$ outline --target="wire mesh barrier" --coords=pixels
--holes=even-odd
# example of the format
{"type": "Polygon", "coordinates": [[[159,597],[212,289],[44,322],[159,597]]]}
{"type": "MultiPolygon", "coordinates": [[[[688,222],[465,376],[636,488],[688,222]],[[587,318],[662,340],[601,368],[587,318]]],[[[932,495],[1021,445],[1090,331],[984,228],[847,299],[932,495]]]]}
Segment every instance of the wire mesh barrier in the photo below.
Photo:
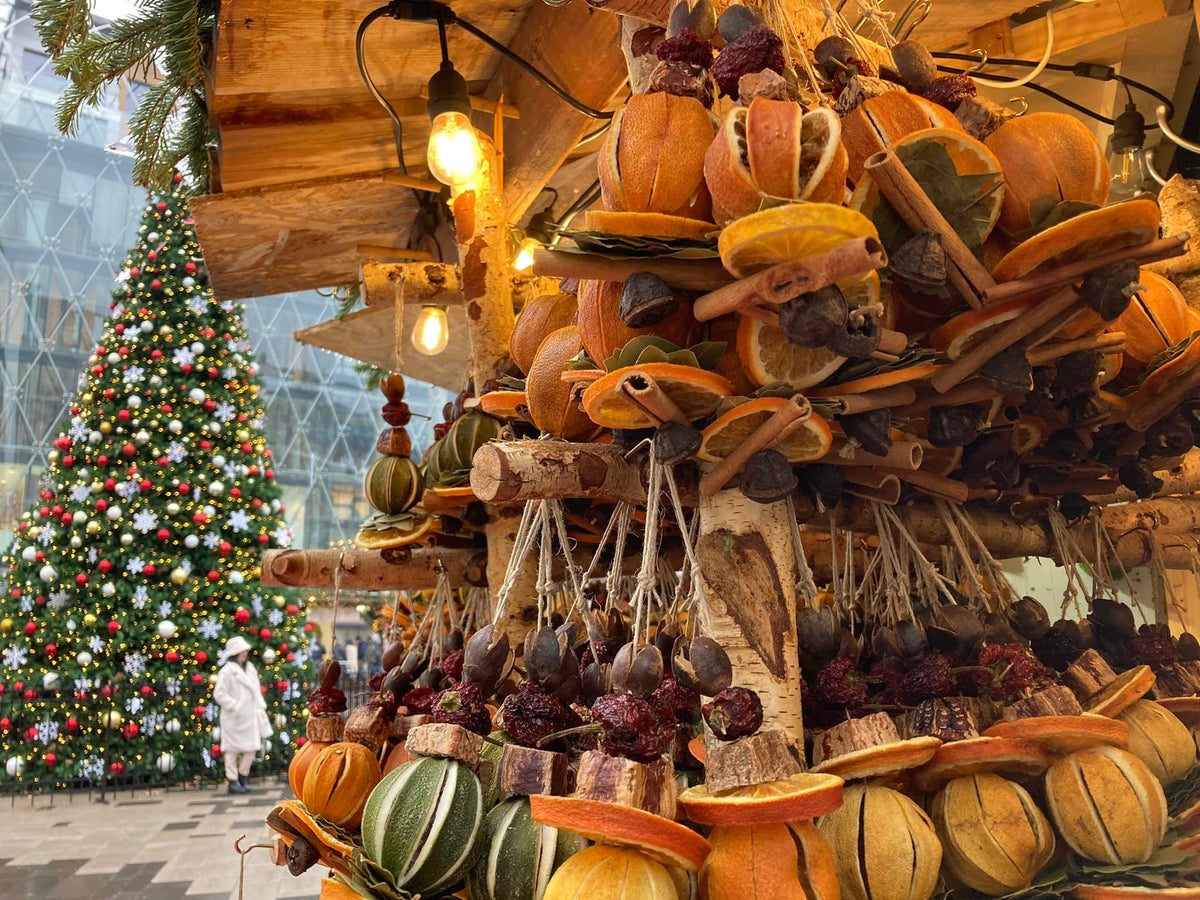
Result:
{"type": "MultiPolygon", "coordinates": [[[[130,738],[122,729],[128,697],[117,691],[105,697],[99,690],[82,696],[69,691],[36,691],[31,698],[27,692],[7,690],[0,693],[0,728],[22,720],[30,704],[37,704],[40,719],[55,722],[102,722],[113,727],[101,727],[87,760],[64,760],[50,769],[34,773],[0,758],[0,795],[15,799],[22,796],[88,794],[101,801],[114,792],[170,788],[174,790],[210,790],[225,783],[224,766],[219,747],[219,730],[201,754],[186,753],[167,721],[148,733],[143,728],[130,738]],[[134,772],[124,771],[124,766],[114,767],[113,761],[135,757],[151,762],[134,772]],[[170,760],[159,762],[163,754],[169,754],[170,760]]],[[[303,719],[277,729],[268,748],[257,756],[251,772],[250,782],[284,776],[296,747],[295,736],[304,735],[303,719]],[[289,735],[286,744],[280,741],[282,733],[289,735]]],[[[181,710],[213,710],[211,721],[203,714],[205,728],[220,729],[210,684],[177,686],[173,699],[181,710]]],[[[348,711],[373,696],[366,674],[346,675],[338,683],[347,697],[348,711]]],[[[29,742],[36,742],[41,756],[53,749],[53,734],[39,733],[28,737],[29,742]]],[[[268,706],[279,689],[273,684],[265,686],[268,706]]],[[[315,681],[300,688],[304,694],[317,686],[315,681]]]]}

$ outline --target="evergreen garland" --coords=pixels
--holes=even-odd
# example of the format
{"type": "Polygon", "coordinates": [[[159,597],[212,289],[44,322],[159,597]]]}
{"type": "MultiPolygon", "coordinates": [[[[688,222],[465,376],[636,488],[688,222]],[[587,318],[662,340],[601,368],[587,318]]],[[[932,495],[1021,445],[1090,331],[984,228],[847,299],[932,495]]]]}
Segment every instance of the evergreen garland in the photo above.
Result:
{"type": "Polygon", "coordinates": [[[70,82],[58,103],[57,125],[66,135],[78,131],[81,111],[100,105],[105,89],[124,78],[151,84],[128,121],[135,158],[133,175],[136,182],[162,191],[170,188],[176,167],[188,169],[194,189],[202,193],[207,189],[210,147],[214,139],[208,121],[204,79],[206,45],[202,35],[210,34],[215,26],[218,0],[143,0],[134,16],[117,20],[103,30],[95,30],[89,0],[35,0],[31,13],[44,47],[54,60],[56,73],[70,82]]]}

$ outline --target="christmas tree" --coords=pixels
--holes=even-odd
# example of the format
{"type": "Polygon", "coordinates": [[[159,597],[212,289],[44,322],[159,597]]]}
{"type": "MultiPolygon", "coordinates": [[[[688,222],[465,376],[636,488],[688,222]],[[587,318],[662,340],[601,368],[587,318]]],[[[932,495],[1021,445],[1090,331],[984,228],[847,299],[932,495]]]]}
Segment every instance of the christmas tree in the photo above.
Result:
{"type": "Polygon", "coordinates": [[[125,260],[98,346],[81,378],[69,422],[53,445],[39,503],[19,521],[8,560],[8,583],[0,602],[0,763],[8,778],[35,785],[191,777],[213,766],[220,751],[217,710],[210,694],[222,647],[235,634],[250,640],[275,731],[267,755],[286,761],[302,705],[307,642],[301,608],[288,596],[264,593],[253,577],[263,550],[290,542],[262,428],[260,387],[238,307],[213,298],[179,174],[170,193],[150,196],[136,244],[125,260]]]}

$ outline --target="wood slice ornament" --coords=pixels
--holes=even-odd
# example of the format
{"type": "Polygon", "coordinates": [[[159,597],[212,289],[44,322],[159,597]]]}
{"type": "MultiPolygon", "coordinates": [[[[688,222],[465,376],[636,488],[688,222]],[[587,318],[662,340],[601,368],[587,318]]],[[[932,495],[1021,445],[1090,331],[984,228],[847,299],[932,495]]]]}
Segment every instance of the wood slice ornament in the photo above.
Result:
{"type": "Polygon", "coordinates": [[[814,738],[813,771],[836,775],[846,780],[869,778],[880,778],[917,768],[928,762],[943,744],[938,737],[925,736],[901,740],[894,722],[887,713],[881,712],[857,719],[851,719],[825,730],[814,738]]]}

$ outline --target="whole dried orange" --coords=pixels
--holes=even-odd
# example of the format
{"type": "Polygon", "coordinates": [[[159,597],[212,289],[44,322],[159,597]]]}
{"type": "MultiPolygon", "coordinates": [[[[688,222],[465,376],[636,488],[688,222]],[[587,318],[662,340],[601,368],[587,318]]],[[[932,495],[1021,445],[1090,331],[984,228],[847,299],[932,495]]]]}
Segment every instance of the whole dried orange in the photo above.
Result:
{"type": "Polygon", "coordinates": [[[881,95],[867,100],[842,119],[842,140],[849,154],[848,177],[855,185],[862,178],[864,161],[874,154],[888,148],[911,132],[931,128],[962,130],[962,126],[949,110],[915,95],[902,91],[889,91],[881,95]]]}

